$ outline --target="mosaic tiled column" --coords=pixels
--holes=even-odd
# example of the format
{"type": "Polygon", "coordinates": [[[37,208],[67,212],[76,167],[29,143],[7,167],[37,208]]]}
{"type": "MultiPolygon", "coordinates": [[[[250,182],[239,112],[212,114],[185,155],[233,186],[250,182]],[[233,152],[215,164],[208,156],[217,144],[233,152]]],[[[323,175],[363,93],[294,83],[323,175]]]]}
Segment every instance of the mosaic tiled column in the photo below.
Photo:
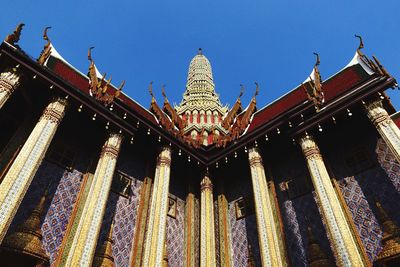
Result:
{"type": "Polygon", "coordinates": [[[185,231],[184,229],[185,242],[184,266],[190,267],[194,267],[195,265],[195,217],[195,196],[191,189],[193,187],[189,186],[189,192],[186,198],[185,207],[185,231]]]}
{"type": "Polygon", "coordinates": [[[397,125],[393,121],[390,117],[387,112],[384,108],[381,100],[377,100],[366,105],[365,107],[369,118],[376,128],[394,155],[397,161],[400,162],[400,131],[397,125]]]}
{"type": "Polygon", "coordinates": [[[142,267],[141,262],[143,251],[145,232],[146,227],[147,223],[147,213],[149,205],[151,192],[152,179],[147,176],[144,180],[141,190],[140,200],[139,205],[137,211],[137,219],[134,236],[133,243],[133,248],[131,252],[130,259],[131,262],[130,267],[142,267]]]}
{"type": "Polygon", "coordinates": [[[220,267],[228,267],[233,266],[232,257],[232,240],[230,228],[229,213],[228,203],[225,194],[223,185],[221,180],[218,190],[218,195],[217,199],[218,211],[219,242],[220,260],[220,267]]]}
{"type": "Polygon", "coordinates": [[[352,234],[350,226],[346,219],[345,213],[342,208],[331,181],[317,144],[311,136],[305,134],[299,141],[307,162],[307,164],[317,197],[317,203],[320,208],[321,214],[326,225],[329,237],[338,266],[366,266],[362,256],[357,246],[357,244],[352,234]]]}
{"type": "Polygon", "coordinates": [[[30,185],[33,178],[43,159],[57,129],[60,122],[64,116],[67,103],[65,99],[57,98],[47,106],[38,122],[29,136],[27,140],[5,176],[0,186],[0,242],[2,241],[13,218],[26,192],[30,185]]]}
{"type": "Polygon", "coordinates": [[[206,175],[201,182],[201,197],[200,230],[200,267],[216,267],[216,254],[215,237],[214,218],[214,214],[213,193],[212,191],[213,187],[210,178],[206,175]]]}
{"type": "Polygon", "coordinates": [[[163,250],[166,237],[166,226],[168,202],[168,196],[170,177],[171,151],[169,147],[165,147],[158,156],[153,188],[150,205],[150,208],[146,235],[144,251],[142,266],[161,266],[163,258],[163,250]]]}
{"type": "Polygon", "coordinates": [[[259,240],[261,259],[263,266],[287,266],[285,254],[280,245],[279,235],[280,231],[278,223],[274,218],[274,214],[273,210],[275,207],[273,197],[268,187],[264,168],[261,156],[256,148],[249,149],[249,160],[251,173],[255,207],[259,240]]]}
{"type": "Polygon", "coordinates": [[[123,137],[119,134],[111,134],[103,146],[100,158],[97,165],[94,176],[87,199],[84,205],[83,211],[67,258],[65,266],[91,266],[104,215],[114,173],[118,155],[119,153],[123,137]]]}
{"type": "Polygon", "coordinates": [[[19,86],[20,82],[20,78],[16,73],[12,72],[5,72],[0,74],[0,109],[2,108],[5,103],[9,98],[16,88],[19,86]]]}

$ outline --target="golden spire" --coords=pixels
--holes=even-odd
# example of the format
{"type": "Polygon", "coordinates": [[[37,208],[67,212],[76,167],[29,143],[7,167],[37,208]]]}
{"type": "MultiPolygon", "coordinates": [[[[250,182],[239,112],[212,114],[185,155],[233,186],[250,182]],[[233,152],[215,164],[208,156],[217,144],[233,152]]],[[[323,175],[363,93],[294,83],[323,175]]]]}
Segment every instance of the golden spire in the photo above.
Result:
{"type": "Polygon", "coordinates": [[[162,267],[168,267],[168,260],[167,245],[167,239],[165,239],[163,251],[163,254],[162,267]]]}
{"type": "Polygon", "coordinates": [[[5,39],[5,41],[12,45],[14,45],[19,41],[21,34],[23,26],[25,26],[25,24],[23,23],[19,23],[16,28],[12,34],[8,35],[5,39]]]}
{"type": "Polygon", "coordinates": [[[248,243],[247,249],[248,249],[247,266],[248,267],[255,267],[256,265],[255,260],[252,249],[251,245],[248,243]]]}
{"type": "Polygon", "coordinates": [[[114,222],[110,225],[108,233],[104,240],[102,245],[98,247],[95,253],[93,261],[93,266],[96,267],[113,267],[115,266],[114,262],[114,258],[112,252],[112,247],[113,241],[112,236],[114,224],[114,222]]]}
{"type": "Polygon", "coordinates": [[[307,229],[308,245],[307,249],[308,251],[308,255],[307,260],[309,264],[310,267],[333,267],[336,265],[331,262],[327,256],[322,250],[319,244],[315,238],[313,234],[310,226],[308,226],[307,229]]]}
{"type": "Polygon", "coordinates": [[[48,262],[49,258],[46,254],[42,246],[42,240],[41,219],[45,204],[48,190],[46,189],[39,202],[35,207],[30,215],[21,225],[17,227],[15,231],[9,235],[6,236],[1,246],[2,249],[8,251],[22,254],[34,259],[38,263],[48,262]]]}
{"type": "Polygon", "coordinates": [[[376,201],[376,205],[378,213],[377,218],[381,226],[383,231],[382,244],[383,248],[381,252],[379,253],[378,258],[379,261],[384,261],[388,258],[396,257],[400,258],[400,229],[387,214],[379,201],[376,201]]]}

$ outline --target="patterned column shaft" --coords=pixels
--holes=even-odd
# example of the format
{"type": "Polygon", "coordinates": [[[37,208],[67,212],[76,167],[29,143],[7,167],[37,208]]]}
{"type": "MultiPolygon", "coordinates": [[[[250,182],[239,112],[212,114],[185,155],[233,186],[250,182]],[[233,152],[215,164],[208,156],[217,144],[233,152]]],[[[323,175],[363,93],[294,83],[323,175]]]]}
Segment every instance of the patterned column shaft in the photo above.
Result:
{"type": "Polygon", "coordinates": [[[279,226],[274,219],[274,211],[275,205],[273,205],[273,199],[268,188],[266,178],[265,172],[261,156],[256,148],[252,148],[249,152],[249,158],[252,180],[257,223],[262,266],[287,266],[285,254],[280,245],[279,234],[279,226]]]}
{"type": "Polygon", "coordinates": [[[200,267],[216,267],[216,254],[215,237],[214,218],[212,184],[210,178],[206,175],[201,182],[201,197],[200,232],[200,267]]]}
{"type": "Polygon", "coordinates": [[[334,254],[338,265],[341,266],[366,266],[357,247],[356,241],[352,235],[350,227],[346,220],[345,214],[341,206],[332,184],[318,147],[311,136],[305,135],[300,140],[300,144],[307,161],[308,167],[318,200],[317,203],[320,207],[322,217],[325,222],[330,241],[332,244],[334,254]]]}
{"type": "Polygon", "coordinates": [[[151,191],[152,179],[147,176],[144,180],[141,190],[140,200],[137,212],[137,218],[133,243],[133,248],[130,256],[131,262],[130,267],[142,267],[141,262],[143,251],[144,242],[146,225],[147,225],[147,215],[150,199],[151,191]]]}
{"type": "Polygon", "coordinates": [[[382,105],[382,101],[379,100],[366,105],[366,109],[368,117],[375,126],[378,131],[394,155],[398,162],[400,162],[400,131],[397,125],[393,121],[390,117],[387,112],[382,105]]]}
{"type": "Polygon", "coordinates": [[[228,203],[225,195],[221,189],[222,192],[220,192],[217,199],[218,205],[219,238],[220,258],[220,267],[228,267],[233,266],[231,251],[232,253],[232,240],[230,228],[229,215],[228,203]]]}
{"type": "Polygon", "coordinates": [[[16,74],[12,72],[5,72],[0,74],[0,109],[2,108],[5,103],[9,98],[16,88],[19,86],[20,82],[20,77],[16,74]]]}
{"type": "Polygon", "coordinates": [[[195,265],[195,209],[195,197],[193,193],[189,192],[187,198],[186,197],[185,210],[185,233],[184,231],[185,237],[185,247],[184,266],[190,267],[194,267],[195,265]]]}
{"type": "Polygon", "coordinates": [[[118,134],[111,134],[103,146],[99,161],[97,165],[92,183],[83,210],[68,256],[65,266],[91,266],[104,215],[114,173],[116,164],[122,141],[122,136],[118,134]]]}
{"type": "Polygon", "coordinates": [[[34,176],[42,161],[51,142],[61,120],[64,116],[67,103],[64,99],[58,98],[49,104],[44,111],[41,117],[26,141],[17,157],[15,159],[0,185],[0,242],[2,241],[13,218],[26,192],[29,187],[34,176]]]}
{"type": "Polygon", "coordinates": [[[145,243],[142,267],[143,266],[161,266],[163,258],[163,251],[166,234],[167,208],[168,208],[168,197],[170,177],[171,153],[170,148],[166,147],[161,152],[158,157],[150,206],[145,243]]]}

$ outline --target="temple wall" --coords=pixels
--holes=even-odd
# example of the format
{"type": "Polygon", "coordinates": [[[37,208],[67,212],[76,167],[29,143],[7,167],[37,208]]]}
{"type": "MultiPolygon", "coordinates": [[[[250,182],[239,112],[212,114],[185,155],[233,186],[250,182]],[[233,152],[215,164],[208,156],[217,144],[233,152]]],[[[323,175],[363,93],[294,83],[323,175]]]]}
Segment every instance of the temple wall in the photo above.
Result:
{"type": "Polygon", "coordinates": [[[178,267],[183,266],[184,260],[184,250],[185,252],[184,244],[185,246],[184,239],[184,221],[185,205],[185,201],[177,197],[177,205],[176,218],[167,217],[167,248],[168,262],[168,266],[174,267],[178,267]]]}
{"type": "Polygon", "coordinates": [[[168,263],[168,266],[174,267],[178,267],[183,266],[184,261],[185,245],[184,235],[185,223],[185,204],[186,190],[184,185],[175,175],[174,169],[171,169],[171,178],[169,191],[171,197],[175,198],[177,206],[176,209],[176,218],[173,218],[167,215],[166,235],[168,263]]]}
{"type": "Polygon", "coordinates": [[[286,238],[288,253],[293,266],[308,266],[307,259],[308,254],[307,247],[308,243],[307,232],[308,225],[310,225],[313,233],[317,241],[320,245],[323,251],[332,259],[334,258],[323,222],[316,203],[316,197],[311,189],[297,196],[290,196],[287,187],[287,183],[291,180],[301,179],[309,180],[310,186],[311,183],[305,161],[299,151],[290,151],[287,153],[288,157],[271,164],[272,168],[272,174],[275,180],[276,187],[276,191],[284,226],[284,231],[286,238]]]}
{"type": "Polygon", "coordinates": [[[229,180],[229,182],[225,184],[226,190],[226,195],[228,202],[230,226],[231,227],[232,245],[232,254],[234,266],[247,266],[248,254],[248,244],[251,244],[252,252],[256,262],[256,266],[261,266],[261,260],[260,256],[257,226],[256,217],[255,213],[250,214],[240,219],[236,219],[235,202],[241,197],[247,198],[253,202],[254,200],[250,176],[245,179],[237,180],[229,180]]]}
{"type": "Polygon", "coordinates": [[[399,165],[395,160],[392,154],[382,139],[378,139],[372,134],[357,142],[355,139],[351,147],[346,143],[339,145],[333,150],[326,154],[333,174],[337,181],[348,208],[365,250],[370,260],[374,261],[381,250],[382,230],[376,216],[376,211],[375,200],[378,200],[391,218],[400,226],[400,197],[399,193],[400,177],[399,165]],[[358,173],[355,173],[348,168],[344,159],[355,148],[360,148],[366,150],[371,160],[371,165],[358,173]]]}

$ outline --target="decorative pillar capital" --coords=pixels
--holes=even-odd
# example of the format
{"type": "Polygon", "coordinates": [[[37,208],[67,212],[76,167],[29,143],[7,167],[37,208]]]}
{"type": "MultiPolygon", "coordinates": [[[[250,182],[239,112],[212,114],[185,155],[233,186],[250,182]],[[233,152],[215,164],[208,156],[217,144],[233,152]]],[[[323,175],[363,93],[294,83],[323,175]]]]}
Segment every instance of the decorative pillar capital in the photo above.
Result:
{"type": "Polygon", "coordinates": [[[306,134],[300,138],[299,139],[298,141],[301,147],[306,158],[307,159],[315,157],[320,157],[321,154],[317,144],[313,137],[310,135],[306,134]]]}
{"type": "Polygon", "coordinates": [[[119,153],[119,151],[123,138],[124,137],[120,134],[112,133],[109,137],[105,143],[102,148],[101,157],[108,156],[112,159],[116,159],[119,153]]]}
{"type": "Polygon", "coordinates": [[[165,165],[170,166],[171,162],[171,152],[172,152],[170,147],[168,146],[164,146],[166,147],[163,147],[157,159],[157,165],[159,166],[163,165],[164,167],[165,165]]]}
{"type": "Polygon", "coordinates": [[[250,166],[255,166],[260,164],[262,165],[263,163],[262,158],[260,154],[258,149],[256,148],[251,148],[248,153],[249,157],[249,162],[250,166]]]}
{"type": "Polygon", "coordinates": [[[20,84],[20,77],[17,73],[8,71],[6,72],[0,73],[0,93],[4,92],[8,94],[11,94],[20,84]]]}
{"type": "Polygon", "coordinates": [[[365,110],[366,108],[368,118],[372,121],[372,123],[376,126],[382,123],[386,122],[390,120],[390,118],[387,111],[384,109],[383,104],[381,100],[376,100],[371,102],[370,102],[365,105],[365,110]]]}
{"type": "Polygon", "coordinates": [[[48,120],[58,125],[63,117],[65,113],[65,109],[67,105],[67,100],[64,98],[55,98],[46,108],[43,112],[42,116],[41,116],[40,120],[48,120]]]}
{"type": "Polygon", "coordinates": [[[213,185],[210,178],[207,176],[205,176],[202,180],[200,184],[201,188],[201,192],[202,192],[208,189],[211,191],[213,190],[213,185]]]}

